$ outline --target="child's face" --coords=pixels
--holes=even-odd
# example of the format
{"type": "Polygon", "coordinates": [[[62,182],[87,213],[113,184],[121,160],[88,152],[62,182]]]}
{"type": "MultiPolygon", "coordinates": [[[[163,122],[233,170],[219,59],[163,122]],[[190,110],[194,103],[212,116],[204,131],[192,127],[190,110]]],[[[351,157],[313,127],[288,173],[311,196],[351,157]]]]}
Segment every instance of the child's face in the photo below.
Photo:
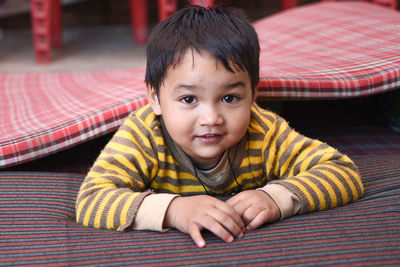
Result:
{"type": "MultiPolygon", "coordinates": [[[[181,146],[185,153],[189,155],[199,168],[212,168],[219,160],[224,151],[236,144],[244,135],[248,127],[250,120],[251,107],[255,98],[252,93],[250,80],[248,72],[239,70],[233,73],[225,69],[222,63],[217,61],[215,57],[204,51],[199,53],[188,49],[179,63],[174,67],[170,67],[160,88],[159,99],[153,89],[148,88],[149,101],[155,113],[161,115],[168,131],[174,141],[181,146]]],[[[237,70],[233,65],[232,69],[237,70]]]]}

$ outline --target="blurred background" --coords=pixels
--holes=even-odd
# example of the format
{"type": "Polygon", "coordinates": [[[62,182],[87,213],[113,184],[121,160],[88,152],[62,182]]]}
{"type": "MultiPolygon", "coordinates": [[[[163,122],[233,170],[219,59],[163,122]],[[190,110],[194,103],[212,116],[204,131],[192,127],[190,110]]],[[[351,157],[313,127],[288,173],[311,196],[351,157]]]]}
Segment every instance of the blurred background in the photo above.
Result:
{"type": "MultiPolygon", "coordinates": [[[[52,49],[50,64],[40,64],[36,62],[32,39],[30,4],[29,0],[0,0],[0,72],[51,71],[71,71],[102,70],[145,66],[145,45],[138,45],[134,40],[131,25],[131,14],[128,0],[62,0],[61,26],[62,47],[58,49],[52,49]]],[[[243,9],[252,21],[271,15],[282,10],[281,2],[277,0],[217,0],[216,4],[222,6],[232,6],[243,9]]],[[[148,33],[158,23],[158,5],[156,0],[147,1],[148,33]]],[[[178,9],[186,6],[191,1],[185,0],[178,0],[178,9]]],[[[300,5],[317,1],[313,0],[299,0],[300,5]]]]}

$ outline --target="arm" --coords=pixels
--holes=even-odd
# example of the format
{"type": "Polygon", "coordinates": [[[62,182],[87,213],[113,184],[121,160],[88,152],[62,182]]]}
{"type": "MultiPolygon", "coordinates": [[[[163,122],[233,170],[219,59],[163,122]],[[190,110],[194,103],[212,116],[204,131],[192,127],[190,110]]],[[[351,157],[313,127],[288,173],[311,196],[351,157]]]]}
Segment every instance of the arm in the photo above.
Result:
{"type": "Polygon", "coordinates": [[[360,176],[354,163],[346,156],[324,143],[303,136],[290,128],[286,121],[278,117],[273,128],[266,135],[263,151],[266,165],[267,177],[274,177],[279,178],[271,182],[271,185],[276,184],[283,186],[290,191],[298,198],[300,205],[299,213],[303,213],[327,209],[343,205],[356,200],[362,196],[364,190],[360,176]]]}
{"type": "Polygon", "coordinates": [[[149,135],[143,127],[139,128],[132,115],[123,124],[103,150],[91,169],[80,188],[76,203],[76,211],[77,221],[83,225],[98,228],[115,229],[122,231],[131,226],[134,221],[138,209],[143,199],[151,193],[150,191],[145,191],[151,178],[157,170],[157,165],[156,154],[153,150],[153,145],[150,140],[149,135]]]}
{"type": "Polygon", "coordinates": [[[265,134],[262,150],[265,174],[272,181],[263,187],[256,190],[245,191],[238,194],[227,201],[243,217],[248,229],[255,229],[264,223],[286,218],[296,214],[331,208],[357,200],[363,193],[363,186],[356,167],[350,159],[322,142],[304,137],[289,127],[286,121],[269,112],[264,119],[268,129],[265,134]],[[260,191],[267,193],[263,195],[260,191]]]}

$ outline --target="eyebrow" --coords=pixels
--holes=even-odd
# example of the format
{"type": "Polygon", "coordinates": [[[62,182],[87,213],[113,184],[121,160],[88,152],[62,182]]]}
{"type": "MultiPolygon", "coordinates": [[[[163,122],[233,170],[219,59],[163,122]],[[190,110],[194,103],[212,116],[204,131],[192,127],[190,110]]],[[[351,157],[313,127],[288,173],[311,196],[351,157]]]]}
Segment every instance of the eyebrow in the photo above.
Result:
{"type": "Polygon", "coordinates": [[[178,89],[180,88],[189,89],[189,90],[194,88],[196,87],[195,85],[185,84],[179,83],[181,84],[179,84],[175,87],[178,89]]]}
{"type": "Polygon", "coordinates": [[[238,87],[245,87],[245,83],[243,81],[240,81],[236,82],[229,84],[225,86],[225,89],[232,89],[238,87]]]}
{"type": "MultiPolygon", "coordinates": [[[[239,87],[245,87],[245,83],[243,81],[239,81],[237,82],[231,83],[224,86],[225,89],[231,89],[239,87]]],[[[184,84],[178,84],[175,88],[178,90],[184,89],[189,90],[193,90],[197,88],[197,86],[196,85],[184,84]]]]}
{"type": "Polygon", "coordinates": [[[197,86],[188,84],[178,84],[175,88],[175,90],[179,92],[180,91],[187,90],[192,91],[197,88],[197,86]]]}

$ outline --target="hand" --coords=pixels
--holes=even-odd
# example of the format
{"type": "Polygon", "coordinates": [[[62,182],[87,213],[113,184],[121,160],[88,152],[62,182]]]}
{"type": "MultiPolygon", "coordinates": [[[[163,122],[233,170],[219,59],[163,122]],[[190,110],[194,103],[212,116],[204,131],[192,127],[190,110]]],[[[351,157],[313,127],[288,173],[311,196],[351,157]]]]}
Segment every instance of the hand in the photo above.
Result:
{"type": "Polygon", "coordinates": [[[280,209],[268,194],[263,191],[259,190],[247,190],[239,193],[226,201],[226,203],[235,209],[241,216],[243,220],[246,225],[246,230],[252,230],[257,228],[267,222],[272,222],[278,220],[280,217],[280,209]]]}
{"type": "Polygon", "coordinates": [[[198,195],[200,196],[178,197],[172,200],[167,210],[164,221],[164,226],[179,229],[181,232],[189,234],[198,247],[203,247],[207,244],[201,234],[201,229],[207,229],[226,242],[232,242],[235,237],[242,237],[245,226],[240,215],[230,206],[224,202],[207,195],[198,195]]]}

